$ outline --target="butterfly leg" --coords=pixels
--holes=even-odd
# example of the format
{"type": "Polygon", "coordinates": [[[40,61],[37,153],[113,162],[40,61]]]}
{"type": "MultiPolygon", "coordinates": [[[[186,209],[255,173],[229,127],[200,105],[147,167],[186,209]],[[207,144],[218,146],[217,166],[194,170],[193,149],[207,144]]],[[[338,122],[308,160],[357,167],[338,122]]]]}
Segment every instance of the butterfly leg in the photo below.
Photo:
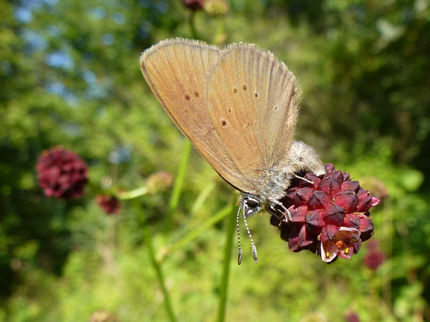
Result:
{"type": "Polygon", "coordinates": [[[279,221],[278,226],[279,228],[282,224],[284,218],[286,218],[284,214],[280,215],[279,214],[279,209],[278,211],[272,203],[270,203],[269,208],[270,206],[270,210],[268,210],[268,213],[273,216],[277,218],[279,221]]]}
{"type": "Polygon", "coordinates": [[[292,221],[291,213],[290,212],[282,203],[275,199],[269,198],[269,202],[270,202],[272,208],[274,209],[273,205],[278,206],[282,209],[283,213],[283,215],[287,220],[288,221],[292,221]]]}
{"type": "Polygon", "coordinates": [[[302,180],[313,185],[314,183],[314,182],[303,177],[297,175],[293,173],[293,176],[298,179],[302,180]]]}

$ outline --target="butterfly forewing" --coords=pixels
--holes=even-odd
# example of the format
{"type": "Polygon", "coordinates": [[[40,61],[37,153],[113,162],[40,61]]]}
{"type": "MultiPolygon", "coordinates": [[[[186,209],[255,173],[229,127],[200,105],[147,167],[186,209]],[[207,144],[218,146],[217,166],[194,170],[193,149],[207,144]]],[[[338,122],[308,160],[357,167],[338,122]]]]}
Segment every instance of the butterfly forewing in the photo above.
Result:
{"type": "Polygon", "coordinates": [[[293,74],[269,52],[261,50],[249,45],[235,44],[226,49],[211,74],[208,81],[208,100],[209,112],[213,123],[228,153],[248,181],[254,181],[254,185],[258,185],[259,173],[268,173],[269,170],[285,166],[292,141],[297,114],[297,101],[298,91],[293,74]]]}
{"type": "Polygon", "coordinates": [[[201,42],[182,39],[174,39],[161,42],[145,51],[140,58],[141,70],[150,87],[163,107],[178,127],[191,141],[198,150],[221,176],[228,182],[240,190],[247,192],[251,187],[243,176],[238,167],[231,158],[214,127],[208,111],[206,95],[207,91],[207,80],[209,75],[222,53],[219,49],[201,42]]]}

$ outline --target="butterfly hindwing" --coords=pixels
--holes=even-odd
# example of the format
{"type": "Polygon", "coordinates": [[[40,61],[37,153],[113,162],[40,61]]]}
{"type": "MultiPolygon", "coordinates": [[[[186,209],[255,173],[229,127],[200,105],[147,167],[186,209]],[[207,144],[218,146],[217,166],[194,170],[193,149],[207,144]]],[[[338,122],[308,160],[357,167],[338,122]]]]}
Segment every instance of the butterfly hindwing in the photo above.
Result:
{"type": "Polygon", "coordinates": [[[286,164],[293,137],[298,110],[297,106],[298,92],[294,76],[283,63],[276,59],[270,52],[262,50],[250,45],[240,44],[233,44],[227,48],[219,59],[208,80],[208,100],[209,112],[213,123],[228,153],[248,181],[253,181],[254,187],[259,184],[258,179],[260,173],[270,173],[270,169],[280,169],[286,164]]]}

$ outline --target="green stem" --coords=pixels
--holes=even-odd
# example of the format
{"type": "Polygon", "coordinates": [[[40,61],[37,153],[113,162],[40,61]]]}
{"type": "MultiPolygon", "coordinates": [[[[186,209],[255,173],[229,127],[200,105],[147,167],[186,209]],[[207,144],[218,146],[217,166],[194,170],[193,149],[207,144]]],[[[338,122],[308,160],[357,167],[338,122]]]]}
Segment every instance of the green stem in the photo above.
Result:
{"type": "Polygon", "coordinates": [[[165,228],[165,233],[168,233],[171,229],[173,221],[173,216],[177,208],[179,201],[180,195],[182,191],[183,184],[188,163],[191,150],[191,145],[190,141],[186,140],[182,154],[182,157],[178,169],[175,180],[171,197],[169,203],[168,211],[166,219],[165,228]]]}
{"type": "Polygon", "coordinates": [[[175,242],[173,246],[169,247],[165,253],[169,253],[177,250],[181,248],[192,240],[199,236],[202,233],[214,225],[226,216],[231,213],[232,209],[231,205],[228,205],[222,209],[208,220],[206,221],[201,225],[197,229],[193,230],[181,239],[179,241],[175,242]]]}
{"type": "Polygon", "coordinates": [[[143,186],[141,187],[130,191],[122,192],[118,193],[118,199],[125,200],[132,199],[145,195],[148,191],[148,190],[147,186],[143,186]]]}
{"type": "Polygon", "coordinates": [[[214,189],[216,185],[214,182],[210,182],[201,192],[197,198],[192,206],[190,211],[190,215],[191,217],[197,213],[197,212],[204,203],[207,198],[211,193],[214,189]]]}
{"type": "Polygon", "coordinates": [[[199,39],[197,33],[195,26],[195,11],[191,11],[190,13],[189,24],[190,25],[192,38],[197,39],[199,39]]]}
{"type": "Polygon", "coordinates": [[[223,271],[221,280],[220,291],[219,307],[218,312],[218,321],[221,322],[225,321],[226,309],[228,293],[228,289],[230,268],[231,257],[233,242],[233,238],[235,227],[235,221],[236,215],[234,207],[235,202],[233,204],[231,213],[228,218],[226,230],[226,241],[224,255],[223,271]]]}
{"type": "Polygon", "coordinates": [[[152,265],[156,273],[159,284],[163,294],[164,300],[165,308],[169,317],[170,321],[177,321],[172,307],[168,290],[166,286],[164,277],[160,263],[156,259],[150,230],[148,225],[147,225],[145,216],[140,204],[136,199],[135,207],[142,221],[143,227],[143,231],[144,241],[147,247],[149,257],[152,265]]]}

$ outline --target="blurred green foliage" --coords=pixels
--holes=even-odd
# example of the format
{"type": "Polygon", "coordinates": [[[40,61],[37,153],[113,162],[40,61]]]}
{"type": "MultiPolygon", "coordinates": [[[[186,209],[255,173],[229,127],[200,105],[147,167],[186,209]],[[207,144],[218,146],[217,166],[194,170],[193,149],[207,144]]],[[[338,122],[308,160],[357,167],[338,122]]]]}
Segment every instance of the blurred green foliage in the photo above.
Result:
{"type": "MultiPolygon", "coordinates": [[[[121,321],[162,321],[168,318],[163,306],[163,297],[143,241],[143,221],[127,201],[118,217],[106,217],[89,194],[83,199],[67,202],[46,198],[37,186],[35,167],[39,153],[52,146],[61,145],[74,151],[88,162],[92,189],[111,188],[129,190],[142,186],[149,175],[162,169],[175,175],[185,141],[151,94],[139,70],[138,61],[140,52],[159,40],[176,36],[194,37],[189,22],[193,18],[198,38],[221,44],[237,41],[250,42],[271,50],[295,73],[303,92],[297,136],[316,147],[325,162],[331,162],[363,183],[364,187],[388,195],[373,217],[376,226],[375,235],[387,259],[375,273],[363,265],[366,247],[349,261],[339,260],[330,266],[311,253],[290,253],[264,212],[249,221],[260,255],[260,264],[254,265],[248,251],[241,267],[232,265],[227,316],[230,321],[343,321],[348,312],[355,311],[363,321],[430,321],[430,208],[428,200],[430,196],[430,4],[428,0],[320,0],[230,0],[228,15],[209,18],[203,11],[192,14],[177,0],[69,1],[31,0],[0,2],[0,266],[0,321],[86,321],[97,309],[111,312],[121,321]]],[[[163,257],[162,266],[175,311],[180,321],[214,321],[216,316],[225,239],[224,225],[218,223],[195,239],[163,257]]],[[[170,192],[144,195],[140,201],[153,237],[154,246],[159,256],[167,245],[173,245],[188,232],[198,228],[231,201],[233,192],[193,149],[178,207],[174,214],[172,231],[166,236],[164,226],[170,192]]]]}

